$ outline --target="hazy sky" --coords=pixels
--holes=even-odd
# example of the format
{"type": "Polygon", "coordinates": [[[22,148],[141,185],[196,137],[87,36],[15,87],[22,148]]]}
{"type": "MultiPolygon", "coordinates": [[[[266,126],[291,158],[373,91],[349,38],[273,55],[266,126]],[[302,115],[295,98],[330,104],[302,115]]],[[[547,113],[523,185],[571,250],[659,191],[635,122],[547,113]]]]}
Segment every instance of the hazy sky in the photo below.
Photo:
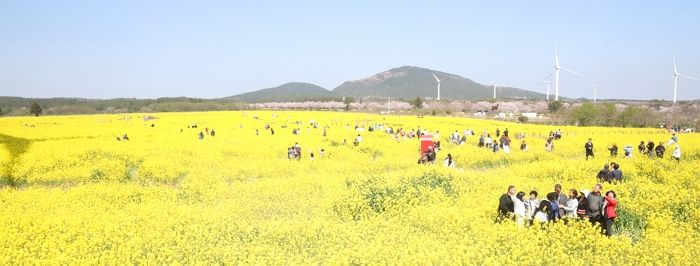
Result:
{"type": "MultiPolygon", "coordinates": [[[[395,67],[410,65],[424,67],[460,75],[488,85],[495,80],[500,84],[544,92],[543,80],[553,69],[553,45],[557,42],[561,65],[585,74],[583,78],[566,73],[561,74],[560,94],[569,97],[592,97],[591,79],[599,85],[598,98],[672,99],[673,55],[680,73],[700,78],[700,1],[475,1],[471,3],[426,1],[274,1],[0,1],[0,95],[32,97],[84,97],[89,98],[186,96],[205,98],[222,97],[296,81],[310,82],[331,90],[345,81],[362,78],[395,67]]],[[[680,78],[679,83],[679,99],[700,99],[700,81],[680,78]]]]}

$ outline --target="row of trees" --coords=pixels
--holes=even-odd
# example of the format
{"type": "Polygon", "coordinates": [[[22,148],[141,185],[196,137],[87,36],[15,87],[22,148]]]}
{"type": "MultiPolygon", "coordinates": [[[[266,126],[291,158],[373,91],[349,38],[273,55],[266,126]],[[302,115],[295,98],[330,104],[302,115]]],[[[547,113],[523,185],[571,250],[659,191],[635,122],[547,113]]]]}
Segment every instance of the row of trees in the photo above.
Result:
{"type": "Polygon", "coordinates": [[[568,122],[571,124],[586,126],[592,125],[626,127],[656,127],[660,122],[662,117],[656,113],[651,111],[648,107],[632,106],[633,105],[620,106],[610,103],[595,104],[590,102],[586,102],[576,107],[571,108],[568,112],[568,122]]]}
{"type": "MultiPolygon", "coordinates": [[[[162,100],[157,100],[143,106],[140,102],[135,104],[136,110],[128,107],[129,104],[120,102],[120,108],[109,106],[101,106],[97,107],[89,104],[71,104],[44,108],[36,101],[32,101],[29,106],[12,108],[0,107],[0,115],[30,115],[38,116],[44,114],[58,115],[63,114],[125,113],[130,112],[168,112],[233,110],[269,108],[276,109],[337,110],[381,112],[386,110],[404,112],[415,112],[435,115],[478,112],[498,106],[494,112],[511,112],[516,114],[525,112],[548,113],[549,123],[566,124],[585,126],[650,127],[656,127],[662,123],[678,126],[700,127],[700,105],[691,103],[676,105],[665,105],[658,101],[651,101],[642,105],[636,104],[593,103],[589,102],[577,103],[555,101],[547,102],[535,102],[521,101],[501,102],[479,101],[475,102],[463,101],[435,101],[427,102],[419,97],[412,101],[390,101],[384,102],[356,100],[348,97],[342,102],[282,102],[250,104],[184,100],[178,99],[174,101],[162,100]]],[[[526,122],[527,118],[517,121],[526,122]]]]}

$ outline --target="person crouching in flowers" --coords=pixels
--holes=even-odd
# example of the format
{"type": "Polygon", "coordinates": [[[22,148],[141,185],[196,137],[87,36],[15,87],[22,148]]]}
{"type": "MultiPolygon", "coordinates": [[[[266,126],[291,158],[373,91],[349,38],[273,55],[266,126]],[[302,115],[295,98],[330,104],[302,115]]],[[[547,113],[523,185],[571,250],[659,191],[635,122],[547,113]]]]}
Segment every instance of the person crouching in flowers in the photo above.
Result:
{"type": "Polygon", "coordinates": [[[546,200],[541,200],[537,208],[531,217],[532,221],[532,225],[534,222],[538,222],[542,226],[548,222],[550,213],[552,208],[550,207],[552,206],[550,201],[546,200]]]}
{"type": "Polygon", "coordinates": [[[609,237],[612,236],[612,228],[614,221],[617,216],[616,209],[618,202],[616,198],[616,193],[611,190],[605,193],[604,200],[605,201],[604,206],[603,220],[604,226],[605,235],[609,237]]]}

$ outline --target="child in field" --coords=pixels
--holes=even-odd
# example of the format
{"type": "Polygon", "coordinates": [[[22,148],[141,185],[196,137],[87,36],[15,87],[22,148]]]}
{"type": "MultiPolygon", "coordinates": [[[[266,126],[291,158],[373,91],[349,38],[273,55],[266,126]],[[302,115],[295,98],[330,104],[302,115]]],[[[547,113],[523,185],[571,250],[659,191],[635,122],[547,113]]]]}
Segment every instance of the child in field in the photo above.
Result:
{"type": "Polygon", "coordinates": [[[444,161],[444,166],[451,168],[455,168],[456,167],[453,159],[451,154],[448,154],[444,161]]]}

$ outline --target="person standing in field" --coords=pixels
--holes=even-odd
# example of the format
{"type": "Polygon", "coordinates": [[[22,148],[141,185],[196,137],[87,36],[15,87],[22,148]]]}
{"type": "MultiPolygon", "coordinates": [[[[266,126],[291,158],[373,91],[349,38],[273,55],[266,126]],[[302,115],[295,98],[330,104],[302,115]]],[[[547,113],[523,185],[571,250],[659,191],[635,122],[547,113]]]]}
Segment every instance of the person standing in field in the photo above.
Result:
{"type": "Polygon", "coordinates": [[[620,182],[622,181],[622,171],[618,168],[620,168],[619,164],[618,164],[614,162],[612,163],[611,164],[613,169],[614,170],[610,171],[610,177],[611,181],[620,182]]]}
{"type": "Polygon", "coordinates": [[[647,152],[649,157],[653,157],[655,144],[654,143],[652,140],[649,140],[647,144],[646,149],[647,152]]]}
{"type": "Polygon", "coordinates": [[[549,138],[546,143],[545,146],[546,151],[548,152],[552,152],[554,148],[554,146],[553,142],[551,138],[549,138]]]}
{"type": "Polygon", "coordinates": [[[585,150],[586,160],[588,160],[589,156],[594,158],[595,157],[593,151],[594,146],[593,145],[592,140],[593,139],[589,138],[585,145],[585,150]]]}
{"type": "Polygon", "coordinates": [[[499,145],[498,141],[494,140],[492,147],[492,151],[495,153],[497,153],[499,150],[499,145]]]}
{"type": "Polygon", "coordinates": [[[612,236],[612,229],[614,221],[617,216],[616,210],[618,202],[616,198],[616,193],[611,190],[605,193],[604,200],[605,201],[604,206],[604,214],[602,217],[604,228],[605,235],[609,237],[612,236]]]}
{"type": "Polygon", "coordinates": [[[200,131],[199,134],[199,140],[203,140],[204,136],[203,132],[200,131]]]}
{"type": "Polygon", "coordinates": [[[498,127],[496,130],[496,136],[497,138],[500,137],[500,130],[498,127]]]}
{"type": "Polygon", "coordinates": [[[485,144],[487,149],[488,149],[492,148],[493,140],[490,135],[491,134],[487,134],[487,136],[485,140],[485,144]]]}
{"type": "Polygon", "coordinates": [[[534,190],[532,190],[529,195],[529,197],[524,203],[526,211],[526,216],[528,220],[528,224],[532,225],[532,220],[536,210],[538,209],[539,205],[539,201],[537,200],[538,192],[534,190]]]}
{"type": "Polygon", "coordinates": [[[454,168],[456,167],[452,156],[451,154],[448,154],[444,161],[443,165],[450,168],[454,168]]]}
{"type": "Polygon", "coordinates": [[[525,140],[523,140],[520,146],[520,150],[522,151],[526,151],[528,150],[528,146],[525,140]]]}
{"type": "Polygon", "coordinates": [[[560,208],[564,210],[564,215],[562,215],[568,219],[573,219],[577,217],[577,212],[579,203],[578,200],[578,193],[576,189],[570,189],[569,192],[569,196],[566,202],[566,204],[560,204],[560,208]]]}
{"type": "Polygon", "coordinates": [[[524,199],[525,193],[521,191],[515,195],[512,199],[514,203],[514,214],[516,223],[521,226],[524,226],[526,211],[524,203],[524,199]]]}
{"type": "Polygon", "coordinates": [[[562,186],[559,184],[555,184],[554,189],[554,193],[556,197],[555,199],[557,203],[561,204],[562,205],[566,205],[568,201],[568,199],[566,195],[562,192],[562,186]]]}
{"type": "Polygon", "coordinates": [[[674,142],[671,144],[676,144],[678,143],[679,139],[676,133],[673,133],[671,139],[674,142]]]}
{"type": "Polygon", "coordinates": [[[602,185],[596,184],[593,189],[593,192],[590,193],[587,198],[588,204],[587,212],[587,216],[592,225],[596,225],[597,224],[602,225],[602,215],[604,200],[601,194],[602,185]]]}
{"type": "Polygon", "coordinates": [[[590,193],[586,190],[582,190],[579,194],[577,211],[576,212],[578,217],[582,219],[586,218],[588,204],[587,199],[587,195],[590,193]]]}
{"type": "Polygon", "coordinates": [[[516,192],[516,189],[514,185],[510,185],[506,193],[501,196],[499,200],[498,213],[498,220],[499,222],[513,215],[514,211],[514,202],[512,199],[516,192]]]}
{"type": "Polygon", "coordinates": [[[641,141],[639,145],[638,146],[638,150],[641,155],[643,155],[644,154],[646,149],[646,145],[645,145],[644,141],[641,141]]]}
{"type": "Polygon", "coordinates": [[[617,144],[613,144],[612,147],[608,148],[608,149],[610,152],[610,156],[612,157],[616,157],[618,154],[618,148],[617,144]]]}
{"type": "Polygon", "coordinates": [[[633,150],[633,149],[632,145],[627,145],[622,149],[624,150],[624,154],[625,158],[631,158],[633,150]]]}
{"type": "Polygon", "coordinates": [[[672,154],[672,157],[678,161],[679,161],[681,156],[681,151],[679,143],[678,145],[677,143],[672,154]]]}
{"type": "Polygon", "coordinates": [[[656,156],[660,158],[663,158],[665,151],[665,147],[663,143],[664,142],[659,142],[658,146],[655,148],[656,156]]]}
{"type": "Polygon", "coordinates": [[[559,204],[560,204],[557,199],[557,195],[553,192],[547,194],[547,199],[550,204],[550,210],[548,216],[548,221],[556,222],[557,221],[562,218],[561,217],[561,209],[559,208],[559,204]]]}
{"type": "Polygon", "coordinates": [[[609,183],[611,179],[611,176],[609,164],[605,164],[603,169],[601,169],[597,175],[597,178],[599,182],[607,182],[609,183]]]}
{"type": "Polygon", "coordinates": [[[503,135],[501,139],[501,144],[503,148],[504,153],[509,153],[510,149],[510,144],[511,140],[510,139],[505,133],[506,131],[507,133],[507,128],[503,135]]]}

